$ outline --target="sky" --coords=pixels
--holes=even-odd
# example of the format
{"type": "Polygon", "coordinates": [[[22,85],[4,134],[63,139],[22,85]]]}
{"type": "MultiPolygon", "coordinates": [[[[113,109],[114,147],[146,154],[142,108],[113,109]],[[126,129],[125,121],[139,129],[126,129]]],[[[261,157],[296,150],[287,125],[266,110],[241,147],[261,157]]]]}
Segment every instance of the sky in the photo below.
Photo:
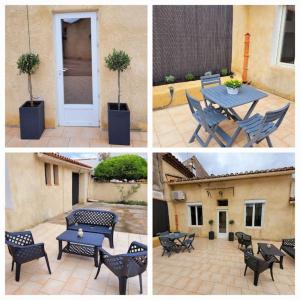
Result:
{"type": "MultiPolygon", "coordinates": [[[[67,153],[59,153],[62,155],[69,158],[74,159],[97,159],[97,154],[99,153],[77,153],[69,152],[67,153]]],[[[130,153],[132,154],[136,154],[146,159],[147,161],[147,153],[130,153]]],[[[118,156],[124,154],[128,154],[126,153],[110,153],[112,157],[113,156],[118,156]]]]}
{"type": "Polygon", "coordinates": [[[219,175],[222,174],[249,171],[261,170],[291,166],[295,166],[295,158],[294,154],[288,153],[173,153],[180,161],[184,161],[193,155],[195,155],[207,172],[209,174],[219,175]]]}

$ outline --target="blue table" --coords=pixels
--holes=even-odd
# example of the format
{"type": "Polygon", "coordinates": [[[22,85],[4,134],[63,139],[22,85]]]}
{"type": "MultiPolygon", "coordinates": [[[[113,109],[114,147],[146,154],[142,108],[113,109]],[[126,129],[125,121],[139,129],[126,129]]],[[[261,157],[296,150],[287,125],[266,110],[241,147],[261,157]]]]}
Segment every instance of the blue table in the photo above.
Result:
{"type": "Polygon", "coordinates": [[[84,233],[82,238],[78,237],[77,231],[71,230],[66,230],[56,238],[59,244],[59,251],[57,259],[60,260],[63,252],[73,254],[79,255],[83,256],[94,257],[95,267],[98,267],[99,263],[98,257],[99,255],[99,250],[102,246],[104,235],[100,234],[85,232],[84,233]],[[63,241],[67,242],[67,244],[63,249],[62,244],[63,241]]]}
{"type": "MultiPolygon", "coordinates": [[[[225,86],[220,85],[213,87],[207,88],[203,88],[202,91],[203,96],[210,101],[229,111],[233,118],[237,120],[243,120],[248,119],[255,108],[259,100],[260,100],[268,96],[267,94],[256,89],[248,85],[242,85],[238,94],[236,95],[229,95],[225,86]],[[234,108],[248,103],[252,103],[247,113],[242,117],[238,115],[234,108]]],[[[237,137],[241,130],[241,128],[237,128],[232,137],[231,137],[218,126],[216,132],[223,138],[226,143],[227,148],[231,146],[237,137]]]]}

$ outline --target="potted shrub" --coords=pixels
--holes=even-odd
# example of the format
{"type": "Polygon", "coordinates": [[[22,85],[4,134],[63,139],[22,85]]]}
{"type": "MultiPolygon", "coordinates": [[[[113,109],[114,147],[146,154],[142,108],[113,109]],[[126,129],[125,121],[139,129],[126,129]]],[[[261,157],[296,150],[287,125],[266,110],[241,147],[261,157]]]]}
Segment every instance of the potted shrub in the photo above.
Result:
{"type": "Polygon", "coordinates": [[[195,80],[195,76],[191,73],[187,73],[185,76],[185,80],[187,81],[191,81],[195,80]]]}
{"type": "Polygon", "coordinates": [[[39,66],[40,60],[38,55],[31,52],[20,55],[17,61],[17,67],[20,74],[27,74],[28,78],[28,90],[30,99],[23,104],[19,109],[20,127],[20,131],[21,139],[39,139],[41,136],[45,128],[44,105],[44,101],[38,98],[33,96],[31,76],[35,73],[39,66]]]}
{"type": "Polygon", "coordinates": [[[227,93],[231,95],[235,95],[239,93],[239,89],[242,85],[242,82],[238,80],[234,79],[231,79],[229,80],[224,83],[227,89],[227,93]]]}
{"type": "MultiPolygon", "coordinates": [[[[234,232],[230,231],[232,232],[229,232],[228,239],[230,241],[234,241],[234,232]]],[[[230,220],[229,223],[229,224],[231,227],[232,228],[233,223],[234,225],[234,220],[230,220]]]]}
{"type": "Polygon", "coordinates": [[[174,83],[176,78],[174,77],[176,76],[170,75],[166,75],[165,77],[165,81],[167,84],[174,83]]]}
{"type": "Polygon", "coordinates": [[[212,230],[212,226],[214,222],[213,220],[209,220],[209,222],[208,222],[211,227],[211,230],[209,232],[209,240],[213,240],[214,238],[214,231],[212,230]]]}
{"type": "Polygon", "coordinates": [[[120,88],[120,74],[126,70],[130,66],[131,59],[125,51],[113,49],[113,52],[106,57],[105,58],[105,62],[108,69],[112,71],[117,71],[118,77],[118,103],[108,103],[108,124],[109,144],[126,145],[130,145],[130,111],[127,103],[121,103],[120,98],[121,93],[120,88]]]}

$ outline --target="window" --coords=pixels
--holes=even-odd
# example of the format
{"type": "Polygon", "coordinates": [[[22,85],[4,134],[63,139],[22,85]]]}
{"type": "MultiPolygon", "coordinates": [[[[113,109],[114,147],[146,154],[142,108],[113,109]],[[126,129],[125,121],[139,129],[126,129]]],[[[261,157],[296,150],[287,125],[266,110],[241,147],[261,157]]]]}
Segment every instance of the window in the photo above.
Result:
{"type": "Polygon", "coordinates": [[[217,200],[217,206],[228,206],[228,200],[217,200]]]}
{"type": "Polygon", "coordinates": [[[245,204],[245,226],[248,227],[262,227],[263,217],[264,201],[247,201],[245,204]]]}
{"type": "Polygon", "coordinates": [[[194,226],[198,226],[203,225],[203,217],[202,208],[202,204],[196,204],[194,205],[188,205],[190,219],[189,221],[189,225],[194,226]]]}
{"type": "Polygon", "coordinates": [[[54,185],[59,185],[59,172],[58,165],[53,165],[53,173],[54,181],[54,185]]]}
{"type": "Polygon", "coordinates": [[[45,173],[45,181],[46,185],[51,185],[51,165],[49,163],[45,163],[44,165],[45,173]]]}
{"type": "Polygon", "coordinates": [[[286,6],[282,6],[282,9],[280,10],[279,27],[280,25],[279,31],[279,35],[277,49],[277,62],[287,64],[294,65],[295,57],[295,6],[291,5],[286,6]]]}

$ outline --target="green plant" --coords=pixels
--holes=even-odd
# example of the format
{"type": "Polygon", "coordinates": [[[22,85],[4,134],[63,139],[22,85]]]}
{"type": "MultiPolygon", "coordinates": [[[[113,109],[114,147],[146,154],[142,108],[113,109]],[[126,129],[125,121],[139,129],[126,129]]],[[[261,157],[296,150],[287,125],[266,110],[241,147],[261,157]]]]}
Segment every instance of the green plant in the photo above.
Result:
{"type": "Polygon", "coordinates": [[[234,220],[230,220],[229,223],[231,225],[235,224],[234,223],[234,220]]]}
{"type": "Polygon", "coordinates": [[[126,155],[115,156],[107,159],[99,163],[95,169],[94,175],[97,179],[104,180],[108,180],[115,179],[122,180],[126,179],[131,180],[147,179],[147,163],[145,159],[137,155],[129,154],[124,154],[126,155]]]}
{"type": "Polygon", "coordinates": [[[106,57],[105,58],[106,67],[110,70],[113,71],[117,71],[118,73],[118,110],[120,110],[120,97],[121,93],[120,88],[120,73],[125,71],[129,66],[131,61],[131,59],[127,53],[125,52],[126,51],[113,49],[113,52],[106,57]]]}
{"type": "Polygon", "coordinates": [[[120,194],[120,201],[123,202],[127,201],[130,196],[137,192],[141,185],[138,183],[139,184],[134,184],[132,185],[127,189],[126,190],[124,185],[118,186],[117,187],[118,190],[120,194]]]}
{"type": "Polygon", "coordinates": [[[212,219],[208,221],[209,225],[211,226],[211,230],[212,230],[212,226],[214,222],[212,219]]]}
{"type": "Polygon", "coordinates": [[[29,93],[31,106],[33,106],[33,99],[32,88],[31,75],[35,73],[39,66],[40,62],[39,55],[31,52],[23,54],[18,58],[17,63],[17,67],[19,71],[19,74],[27,74],[28,76],[28,91],[29,93]]]}
{"type": "Polygon", "coordinates": [[[236,88],[240,88],[242,86],[242,82],[238,80],[234,79],[233,79],[226,81],[224,84],[226,87],[236,89],[236,88]]]}
{"type": "Polygon", "coordinates": [[[191,81],[195,79],[195,76],[191,73],[187,73],[185,76],[185,80],[187,81],[191,81]]]}
{"type": "Polygon", "coordinates": [[[220,71],[221,76],[227,76],[228,74],[228,69],[226,68],[222,68],[220,71]]]}
{"type": "Polygon", "coordinates": [[[176,78],[174,77],[176,76],[170,75],[166,75],[165,78],[165,82],[169,84],[170,83],[174,83],[176,78]]]}

